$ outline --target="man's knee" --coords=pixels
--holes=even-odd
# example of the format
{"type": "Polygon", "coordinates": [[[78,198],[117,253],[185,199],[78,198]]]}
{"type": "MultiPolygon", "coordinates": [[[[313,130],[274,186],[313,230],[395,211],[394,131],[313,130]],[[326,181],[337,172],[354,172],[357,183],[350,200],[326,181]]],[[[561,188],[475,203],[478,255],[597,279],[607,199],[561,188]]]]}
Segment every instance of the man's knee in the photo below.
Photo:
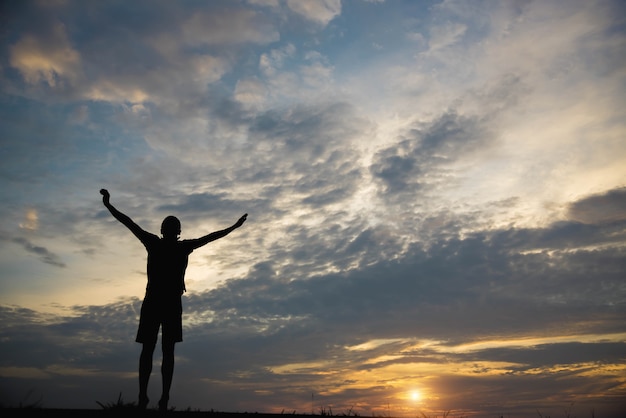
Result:
{"type": "Polygon", "coordinates": [[[162,351],[163,355],[172,355],[174,354],[175,346],[175,342],[165,341],[163,341],[162,344],[162,351]]]}
{"type": "Polygon", "coordinates": [[[153,354],[156,346],[156,342],[154,343],[150,342],[152,343],[143,343],[142,346],[141,356],[144,357],[149,356],[150,358],[153,354]]]}

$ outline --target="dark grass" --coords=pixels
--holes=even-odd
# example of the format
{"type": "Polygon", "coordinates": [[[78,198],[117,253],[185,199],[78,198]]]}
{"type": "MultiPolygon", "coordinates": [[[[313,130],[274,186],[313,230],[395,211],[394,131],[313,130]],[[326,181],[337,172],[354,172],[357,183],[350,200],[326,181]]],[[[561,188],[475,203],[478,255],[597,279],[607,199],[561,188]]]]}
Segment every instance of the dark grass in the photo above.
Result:
{"type": "MultiPolygon", "coordinates": [[[[117,416],[152,417],[156,418],[169,416],[176,417],[192,416],[196,418],[204,417],[211,418],[295,418],[334,417],[356,417],[360,416],[351,409],[346,413],[334,415],[331,408],[320,408],[320,415],[310,414],[300,414],[295,411],[288,412],[284,410],[280,413],[237,412],[205,411],[188,409],[180,410],[172,407],[166,411],[160,411],[156,408],[139,409],[135,402],[125,402],[121,392],[116,401],[103,402],[95,401],[94,409],[75,409],[53,408],[44,408],[40,399],[30,403],[22,402],[16,407],[5,407],[0,404],[0,414],[1,418],[12,417],[96,417],[117,416]]],[[[26,398],[30,398],[30,392],[26,398]]]]}
{"type": "Polygon", "coordinates": [[[0,414],[3,418],[8,417],[93,417],[120,416],[143,416],[156,418],[169,416],[176,417],[184,417],[188,416],[192,417],[223,418],[286,418],[286,416],[300,418],[308,417],[309,418],[314,417],[309,414],[282,414],[260,413],[234,413],[210,411],[184,410],[178,410],[172,409],[166,412],[161,412],[155,409],[140,410],[135,407],[129,407],[125,408],[97,409],[59,409],[37,408],[4,408],[0,409],[0,414]]]}

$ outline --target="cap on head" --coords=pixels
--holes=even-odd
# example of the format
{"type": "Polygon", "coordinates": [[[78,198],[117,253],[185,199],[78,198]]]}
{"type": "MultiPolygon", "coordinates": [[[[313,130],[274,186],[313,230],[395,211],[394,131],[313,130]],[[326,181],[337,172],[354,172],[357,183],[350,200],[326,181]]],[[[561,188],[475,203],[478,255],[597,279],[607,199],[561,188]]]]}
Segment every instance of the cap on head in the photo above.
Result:
{"type": "Polygon", "coordinates": [[[178,218],[174,216],[167,216],[163,221],[161,227],[161,232],[164,237],[172,237],[176,238],[181,232],[181,224],[178,218]]]}

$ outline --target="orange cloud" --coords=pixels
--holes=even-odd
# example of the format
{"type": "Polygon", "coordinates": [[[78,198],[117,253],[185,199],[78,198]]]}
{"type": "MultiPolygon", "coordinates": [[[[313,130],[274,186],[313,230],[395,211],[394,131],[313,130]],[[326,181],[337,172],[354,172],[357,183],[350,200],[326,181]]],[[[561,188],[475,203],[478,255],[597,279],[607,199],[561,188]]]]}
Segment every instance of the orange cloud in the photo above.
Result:
{"type": "Polygon", "coordinates": [[[53,26],[51,37],[45,39],[31,35],[26,35],[10,48],[10,65],[19,70],[27,83],[35,84],[43,81],[54,88],[62,77],[73,81],[79,74],[80,56],[78,52],[71,47],[63,24],[58,23],[53,26]]]}
{"type": "Polygon", "coordinates": [[[26,210],[24,218],[24,222],[19,224],[20,228],[28,230],[37,230],[39,225],[38,224],[38,213],[36,209],[30,208],[26,210]]]}

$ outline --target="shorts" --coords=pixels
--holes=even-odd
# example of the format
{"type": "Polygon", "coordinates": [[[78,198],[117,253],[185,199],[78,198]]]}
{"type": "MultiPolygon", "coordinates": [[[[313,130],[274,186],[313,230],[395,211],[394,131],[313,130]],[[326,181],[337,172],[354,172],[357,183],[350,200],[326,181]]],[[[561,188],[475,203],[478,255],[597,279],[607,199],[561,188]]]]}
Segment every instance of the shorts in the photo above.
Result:
{"type": "Polygon", "coordinates": [[[159,298],[146,296],[142,304],[139,325],[135,342],[141,343],[157,343],[159,328],[162,327],[162,343],[170,342],[173,343],[182,341],[182,302],[180,296],[172,298],[159,298]]]}

